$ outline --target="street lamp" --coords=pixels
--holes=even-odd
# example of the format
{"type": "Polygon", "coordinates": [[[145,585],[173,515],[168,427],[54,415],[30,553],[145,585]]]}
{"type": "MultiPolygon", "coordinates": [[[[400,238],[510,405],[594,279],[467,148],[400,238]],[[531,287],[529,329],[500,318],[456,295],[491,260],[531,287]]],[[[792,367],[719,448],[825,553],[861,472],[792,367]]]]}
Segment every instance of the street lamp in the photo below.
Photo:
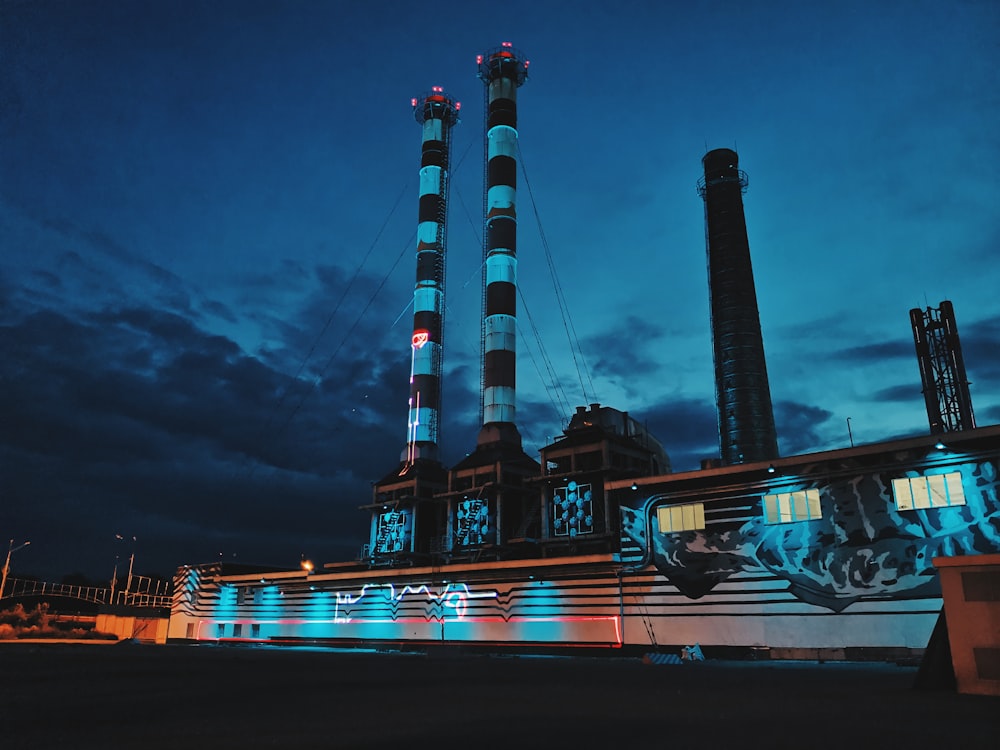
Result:
{"type": "MultiPolygon", "coordinates": [[[[129,593],[131,585],[134,561],[136,537],[133,534],[132,539],[132,545],[126,582],[126,586],[124,592],[124,603],[128,604],[129,593]]],[[[119,540],[124,541],[124,536],[117,534],[114,536],[119,540]]],[[[117,575],[117,559],[116,557],[115,575],[117,575]]]]}
{"type": "Polygon", "coordinates": [[[14,539],[10,539],[7,553],[4,565],[2,569],[2,578],[0,578],[0,599],[3,598],[5,587],[9,572],[10,564],[10,560],[13,553],[31,544],[30,541],[26,541],[14,548],[14,539]]]}

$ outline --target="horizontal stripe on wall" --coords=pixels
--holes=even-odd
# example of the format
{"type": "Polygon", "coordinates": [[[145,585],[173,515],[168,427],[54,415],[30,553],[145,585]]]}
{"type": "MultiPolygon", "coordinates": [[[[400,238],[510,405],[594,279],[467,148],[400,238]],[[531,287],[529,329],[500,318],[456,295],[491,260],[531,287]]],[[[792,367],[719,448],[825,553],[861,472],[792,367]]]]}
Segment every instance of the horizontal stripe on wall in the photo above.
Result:
{"type": "Polygon", "coordinates": [[[513,388],[515,385],[516,375],[515,352],[508,350],[494,350],[485,352],[484,361],[484,382],[491,386],[505,386],[513,388]]]}
{"type": "Polygon", "coordinates": [[[441,141],[425,141],[422,148],[421,161],[421,167],[434,166],[443,168],[447,166],[447,149],[445,144],[441,141]]]}
{"type": "Polygon", "coordinates": [[[443,196],[435,193],[420,196],[418,216],[420,222],[433,222],[444,216],[445,202],[443,196]]]}
{"type": "Polygon", "coordinates": [[[498,314],[516,316],[516,288],[513,283],[499,281],[487,284],[486,315],[493,315],[498,314]]]}
{"type": "Polygon", "coordinates": [[[508,250],[512,253],[516,253],[516,221],[508,217],[500,217],[499,216],[490,220],[488,226],[488,237],[487,246],[488,250],[504,249],[508,250]]]}
{"type": "Polygon", "coordinates": [[[504,185],[516,187],[517,181],[516,177],[517,163],[513,157],[499,155],[490,158],[488,162],[487,181],[487,186],[504,185]]]}
{"type": "Polygon", "coordinates": [[[419,194],[422,195],[442,192],[442,177],[444,170],[437,166],[423,166],[419,172],[419,194]]]}
{"type": "Polygon", "coordinates": [[[510,127],[499,126],[490,129],[487,134],[487,159],[489,160],[497,156],[504,156],[515,158],[517,151],[517,141],[518,135],[516,129],[510,127]]]}
{"type": "Polygon", "coordinates": [[[424,329],[430,332],[432,341],[440,341],[441,321],[441,317],[440,313],[432,309],[425,309],[422,307],[414,312],[414,330],[424,329]]]}
{"type": "Polygon", "coordinates": [[[413,351],[413,375],[432,375],[437,376],[441,373],[442,351],[442,347],[437,343],[433,342],[429,342],[422,347],[413,351]]]}
{"type": "MultiPolygon", "coordinates": [[[[436,375],[426,374],[415,374],[411,386],[410,391],[411,395],[415,395],[418,391],[420,394],[420,407],[437,409],[440,405],[440,380],[436,375]]],[[[416,406],[415,401],[412,406],[416,406]]]]}
{"type": "Polygon", "coordinates": [[[418,284],[422,282],[431,282],[440,283],[444,275],[444,255],[436,248],[432,248],[427,250],[418,250],[417,257],[417,268],[416,279],[418,284]]]}
{"type": "Polygon", "coordinates": [[[517,124],[517,117],[516,104],[513,100],[505,98],[498,98],[490,101],[487,127],[492,128],[498,126],[504,126],[516,128],[517,124]]]}
{"type": "Polygon", "coordinates": [[[486,265],[486,283],[491,284],[497,282],[506,282],[514,284],[516,281],[517,258],[503,249],[488,254],[486,265]]]}

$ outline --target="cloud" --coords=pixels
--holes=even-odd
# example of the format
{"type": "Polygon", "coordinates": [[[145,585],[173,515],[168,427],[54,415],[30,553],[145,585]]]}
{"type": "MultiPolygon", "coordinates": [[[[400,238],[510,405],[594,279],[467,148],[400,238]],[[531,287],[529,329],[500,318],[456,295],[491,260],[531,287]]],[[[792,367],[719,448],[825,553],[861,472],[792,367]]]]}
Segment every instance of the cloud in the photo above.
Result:
{"type": "Polygon", "coordinates": [[[649,352],[656,349],[656,342],[666,337],[666,331],[654,322],[634,316],[628,315],[621,324],[586,338],[582,343],[583,351],[596,353],[588,356],[590,372],[622,389],[629,398],[636,398],[649,385],[643,377],[661,373],[665,367],[663,361],[649,352]]]}
{"type": "Polygon", "coordinates": [[[645,425],[652,435],[660,441],[670,457],[673,472],[699,469],[701,459],[719,457],[719,441],[716,409],[714,403],[704,400],[677,398],[658,402],[640,410],[630,411],[630,415],[645,425]]]}
{"type": "Polygon", "coordinates": [[[977,382],[1000,382],[1000,315],[975,321],[967,325],[959,324],[959,335],[963,357],[968,375],[973,384],[977,382]]]}
{"type": "MultiPolygon", "coordinates": [[[[104,541],[121,528],[146,540],[145,563],[165,575],[177,564],[203,558],[227,532],[243,553],[263,559],[284,538],[324,540],[324,549],[313,552],[336,559],[355,553],[368,522],[357,507],[370,501],[370,478],[382,475],[395,457],[386,456],[385,445],[404,445],[406,365],[388,366],[376,378],[365,360],[343,361],[317,385],[291,377],[241,350],[232,340],[205,331],[189,318],[147,307],[106,308],[72,318],[51,310],[13,314],[0,330],[2,392],[0,442],[6,478],[0,520],[2,528],[31,528],[36,553],[66,524],[76,530],[60,547],[62,557],[98,567],[104,541]]],[[[53,557],[54,575],[65,573],[53,557]]]]}
{"type": "Polygon", "coordinates": [[[831,352],[831,358],[847,363],[867,364],[873,362],[883,362],[894,359],[907,359],[911,360],[915,357],[913,340],[898,339],[872,343],[854,347],[845,348],[831,352]]]}
{"type": "Polygon", "coordinates": [[[978,425],[1000,424],[1000,404],[995,404],[976,412],[977,422],[978,425]]]}
{"type": "Polygon", "coordinates": [[[824,440],[821,429],[833,415],[830,411],[806,404],[790,401],[779,401],[774,404],[774,414],[779,443],[779,448],[782,455],[793,455],[816,449],[824,440]]]}
{"type": "Polygon", "coordinates": [[[886,387],[878,390],[872,393],[868,400],[872,402],[889,402],[912,403],[916,400],[917,404],[922,401],[922,397],[920,384],[908,381],[907,383],[886,387]]]}

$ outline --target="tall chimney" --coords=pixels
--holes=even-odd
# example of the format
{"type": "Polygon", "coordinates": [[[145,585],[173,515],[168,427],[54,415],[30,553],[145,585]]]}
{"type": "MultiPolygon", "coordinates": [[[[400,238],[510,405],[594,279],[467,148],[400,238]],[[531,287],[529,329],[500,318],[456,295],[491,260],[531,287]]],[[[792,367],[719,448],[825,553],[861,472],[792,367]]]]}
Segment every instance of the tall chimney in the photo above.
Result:
{"type": "Polygon", "coordinates": [[[777,439],[765,360],[742,198],[748,184],[746,173],[738,169],[738,154],[731,149],[717,149],[708,152],[703,158],[704,176],[699,182],[698,189],[705,202],[706,234],[710,303],[721,455],[725,465],[773,459],[778,456],[777,439]]]}
{"type": "Polygon", "coordinates": [[[412,100],[416,121],[422,125],[422,152],[419,182],[419,208],[416,256],[417,263],[414,303],[407,446],[404,458],[405,466],[411,465],[418,459],[438,460],[439,417],[442,365],[447,203],[451,128],[458,120],[459,104],[443,93],[441,87],[433,87],[432,91],[421,98],[412,100]]]}
{"type": "Polygon", "coordinates": [[[515,423],[516,298],[516,250],[517,88],[526,81],[528,62],[506,41],[500,47],[477,57],[478,75],[486,87],[486,125],[485,142],[486,164],[484,208],[484,281],[481,409],[482,427],[478,439],[479,444],[501,441],[522,444],[515,423]]]}

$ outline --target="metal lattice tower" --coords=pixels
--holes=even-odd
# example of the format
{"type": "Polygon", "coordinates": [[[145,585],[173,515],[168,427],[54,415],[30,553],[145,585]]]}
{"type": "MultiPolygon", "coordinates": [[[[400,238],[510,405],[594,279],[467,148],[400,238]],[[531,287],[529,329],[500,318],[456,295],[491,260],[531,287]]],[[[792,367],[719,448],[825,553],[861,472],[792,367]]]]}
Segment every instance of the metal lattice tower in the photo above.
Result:
{"type": "Polygon", "coordinates": [[[910,315],[925,402],[931,433],[935,434],[974,428],[975,423],[969,386],[961,350],[953,306],[949,301],[942,301],[939,308],[911,309],[910,315]]]}

